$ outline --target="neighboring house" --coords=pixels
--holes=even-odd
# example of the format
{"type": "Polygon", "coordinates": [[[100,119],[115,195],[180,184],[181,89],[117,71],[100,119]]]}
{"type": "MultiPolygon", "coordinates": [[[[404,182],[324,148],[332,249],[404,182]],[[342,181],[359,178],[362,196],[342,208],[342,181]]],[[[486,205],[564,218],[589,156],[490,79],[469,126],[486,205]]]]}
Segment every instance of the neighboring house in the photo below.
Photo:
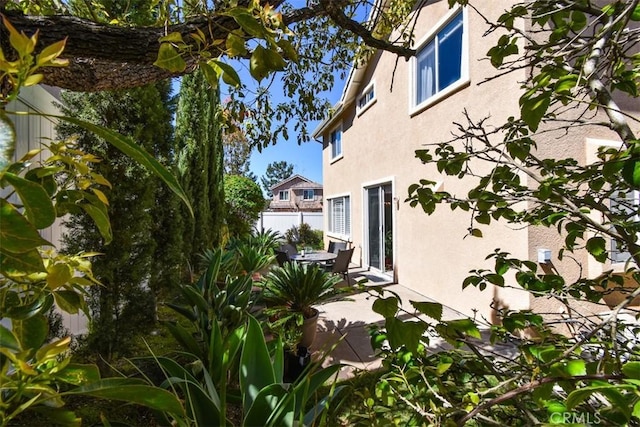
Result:
{"type": "MultiPolygon", "coordinates": [[[[313,135],[323,143],[323,183],[325,195],[325,239],[348,241],[355,249],[352,262],[388,275],[395,281],[468,315],[493,317],[492,304],[513,309],[549,309],[542,300],[532,300],[529,294],[515,289],[497,288],[481,291],[470,286],[463,291],[461,284],[471,269],[494,267],[485,257],[497,248],[509,252],[516,258],[538,260],[538,249],[550,249],[556,267],[566,278],[577,277],[580,267],[594,276],[611,266],[600,264],[583,253],[574,254],[577,262],[556,262],[561,238],[552,230],[539,228],[517,229],[494,223],[482,229],[485,238],[467,237],[471,214],[442,207],[430,216],[405,202],[410,185],[425,179],[437,182],[437,190],[444,190],[452,194],[466,194],[470,187],[469,181],[442,176],[433,164],[426,166],[416,159],[415,152],[426,144],[450,140],[456,129],[454,122],[465,123],[463,109],[476,119],[488,118],[487,124],[502,124],[519,110],[520,82],[527,80],[527,69],[484,82],[487,77],[496,75],[496,71],[487,60],[482,60],[491,46],[495,45],[499,34],[482,37],[488,27],[484,18],[468,8],[448,8],[447,1],[427,2],[417,19],[415,44],[418,54],[409,61],[398,60],[394,54],[379,51],[360,67],[352,70],[334,114],[319,125],[313,135]]],[[[584,128],[583,138],[570,140],[556,132],[539,139],[539,148],[546,156],[571,157],[583,162],[594,161],[597,145],[616,144],[617,136],[603,128],[584,128]]],[[[510,4],[506,2],[485,1],[476,5],[488,19],[497,19],[510,4]]]]}
{"type": "Polygon", "coordinates": [[[270,188],[273,196],[268,207],[268,211],[279,212],[322,212],[323,204],[323,186],[300,175],[296,174],[276,184],[270,188]]]}

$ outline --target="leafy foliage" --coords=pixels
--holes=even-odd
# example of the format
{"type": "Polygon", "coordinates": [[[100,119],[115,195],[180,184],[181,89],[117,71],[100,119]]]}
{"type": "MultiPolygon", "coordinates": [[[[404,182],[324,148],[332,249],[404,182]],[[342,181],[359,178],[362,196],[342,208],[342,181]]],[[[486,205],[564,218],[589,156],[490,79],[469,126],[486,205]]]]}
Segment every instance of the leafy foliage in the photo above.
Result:
{"type": "Polygon", "coordinates": [[[299,244],[303,246],[309,246],[318,249],[322,249],[323,245],[323,238],[321,230],[315,230],[311,229],[310,225],[306,223],[301,223],[299,227],[294,226],[285,232],[285,239],[290,243],[299,244]]]}
{"type": "Polygon", "coordinates": [[[249,235],[265,204],[265,200],[259,186],[249,178],[243,176],[233,175],[224,176],[224,184],[225,200],[227,212],[227,225],[230,236],[241,237],[249,235]]]}
{"type": "Polygon", "coordinates": [[[578,279],[563,274],[562,262],[550,270],[497,249],[486,257],[495,267],[472,270],[462,287],[517,287],[533,297],[544,297],[568,314],[559,320],[569,328],[557,328],[558,316],[496,308],[502,324],[490,326],[471,319],[441,321],[437,305],[412,302],[413,308],[434,321],[421,318],[402,319],[408,315],[397,296],[377,299],[373,309],[385,317],[385,329],[374,333],[373,342],[383,352],[388,371],[377,385],[375,397],[369,406],[372,414],[384,414],[389,406],[402,405],[416,423],[433,423],[525,425],[583,416],[598,424],[617,425],[637,423],[638,385],[633,372],[640,356],[636,311],[626,315],[623,310],[638,296],[638,202],[628,195],[638,188],[635,175],[638,118],[620,105],[637,105],[640,70],[632,47],[638,43],[638,35],[629,29],[638,5],[633,1],[614,1],[601,9],[588,2],[527,1],[515,4],[490,28],[501,36],[486,55],[503,76],[527,67],[532,75],[523,83],[519,116],[510,117],[503,125],[491,126],[488,117],[475,120],[465,111],[465,122],[457,124],[453,139],[416,151],[416,157],[445,176],[463,180],[471,187],[464,195],[433,190],[434,181],[424,180],[410,186],[407,201],[430,215],[442,205],[471,214],[470,236],[482,238],[482,228],[501,222],[515,228],[542,227],[556,230],[563,239],[557,261],[571,259],[583,265],[578,279]],[[584,138],[584,133],[574,131],[585,126],[606,126],[618,134],[619,146],[599,146],[596,161],[589,163],[550,154],[545,144],[571,143],[571,138],[584,138]],[[580,303],[604,299],[615,289],[622,289],[623,296],[610,313],[593,318],[580,313],[580,303]],[[442,337],[454,350],[431,354],[428,347],[433,334],[442,337]],[[513,353],[503,358],[479,339],[484,328],[489,343],[513,348],[513,353]],[[592,278],[583,262],[589,257],[605,266],[603,274],[592,278]],[[615,257],[626,256],[625,272],[615,274],[605,268],[615,257]],[[523,18],[532,25],[525,32],[518,26],[523,18]],[[548,136],[562,134],[562,143],[548,136]]]}

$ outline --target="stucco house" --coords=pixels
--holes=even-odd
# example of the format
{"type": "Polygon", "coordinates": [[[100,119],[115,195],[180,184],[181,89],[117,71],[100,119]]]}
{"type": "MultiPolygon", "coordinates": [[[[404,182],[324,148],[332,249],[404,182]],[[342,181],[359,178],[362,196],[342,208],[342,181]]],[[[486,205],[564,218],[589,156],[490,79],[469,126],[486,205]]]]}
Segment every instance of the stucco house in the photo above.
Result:
{"type": "Polygon", "coordinates": [[[296,174],[274,185],[270,189],[273,195],[268,208],[269,211],[278,212],[322,212],[323,202],[323,185],[312,181],[298,174],[296,174]]]}
{"type": "MultiPolygon", "coordinates": [[[[450,140],[455,121],[463,122],[465,108],[472,117],[489,117],[488,124],[499,124],[517,113],[521,82],[527,79],[526,69],[484,82],[487,77],[496,75],[496,71],[484,57],[491,46],[495,45],[499,34],[482,37],[488,27],[485,19],[469,8],[456,7],[450,10],[446,1],[426,2],[417,18],[415,44],[418,54],[409,61],[399,60],[394,54],[378,51],[365,64],[352,69],[340,100],[333,108],[334,113],[317,127],[312,136],[323,144],[323,175],[326,239],[348,241],[355,249],[352,262],[389,276],[393,281],[411,288],[467,315],[493,318],[492,304],[515,309],[545,309],[544,303],[517,289],[495,288],[482,291],[470,286],[462,291],[462,282],[472,269],[494,267],[485,257],[499,247],[515,257],[537,261],[539,252],[553,258],[553,266],[567,278],[586,270],[594,277],[606,268],[623,268],[615,265],[600,264],[584,253],[577,253],[574,262],[559,262],[557,258],[561,239],[554,230],[531,227],[516,229],[497,222],[483,228],[484,238],[467,237],[471,214],[442,207],[430,216],[406,203],[409,186],[425,179],[437,182],[436,187],[453,194],[466,194],[470,186],[468,182],[440,175],[434,165],[423,165],[414,153],[426,144],[450,140]]],[[[550,133],[538,140],[538,149],[557,158],[572,157],[584,163],[595,160],[596,147],[605,144],[619,144],[617,136],[606,129],[585,126],[570,139],[564,138],[559,144],[558,133],[550,133]]],[[[512,2],[487,1],[475,4],[489,20],[496,20],[512,2]]]]}

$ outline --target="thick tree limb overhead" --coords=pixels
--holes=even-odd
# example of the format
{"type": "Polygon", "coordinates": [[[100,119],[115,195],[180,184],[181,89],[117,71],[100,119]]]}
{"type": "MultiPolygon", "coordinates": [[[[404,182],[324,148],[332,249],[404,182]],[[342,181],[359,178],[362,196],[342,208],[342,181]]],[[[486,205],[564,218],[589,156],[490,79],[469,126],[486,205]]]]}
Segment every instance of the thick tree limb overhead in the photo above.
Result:
{"type": "MultiPolygon", "coordinates": [[[[62,57],[69,60],[69,67],[42,69],[45,84],[76,91],[91,91],[132,88],[193,71],[196,65],[196,58],[187,59],[187,68],[184,73],[171,73],[154,65],[160,45],[157,39],[169,33],[180,32],[187,43],[191,40],[188,35],[199,29],[213,40],[224,40],[230,32],[240,27],[231,17],[218,15],[208,18],[204,16],[166,27],[123,27],[96,23],[89,20],[68,16],[27,16],[11,11],[4,11],[0,7],[0,13],[4,14],[15,28],[29,35],[39,30],[39,49],[67,37],[67,44],[62,57]]],[[[386,49],[406,57],[413,52],[382,40],[373,38],[365,25],[348,19],[340,9],[346,4],[345,0],[319,0],[309,6],[290,11],[283,18],[287,25],[324,16],[330,17],[339,26],[358,35],[368,44],[376,48],[386,49]]],[[[10,52],[7,30],[0,25],[0,45],[4,52],[10,52]]],[[[275,1],[275,7],[284,1],[275,1]]]]}

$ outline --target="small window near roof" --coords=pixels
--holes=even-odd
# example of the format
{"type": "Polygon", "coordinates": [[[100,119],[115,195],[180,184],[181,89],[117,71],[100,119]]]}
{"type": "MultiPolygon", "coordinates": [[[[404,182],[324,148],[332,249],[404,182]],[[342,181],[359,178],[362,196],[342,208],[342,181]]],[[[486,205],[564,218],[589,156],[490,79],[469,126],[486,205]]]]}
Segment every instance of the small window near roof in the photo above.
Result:
{"type": "Polygon", "coordinates": [[[365,88],[362,95],[358,99],[357,107],[358,109],[358,113],[361,114],[373,104],[375,100],[375,86],[373,82],[365,88]]]}
{"type": "Polygon", "coordinates": [[[312,189],[306,189],[304,190],[303,191],[303,200],[313,200],[314,198],[314,190],[312,189]]]}
{"type": "Polygon", "coordinates": [[[342,155],[342,146],[341,142],[342,134],[342,130],[340,126],[331,132],[330,137],[330,142],[332,159],[338,157],[342,155]]]}
{"type": "Polygon", "coordinates": [[[282,201],[288,201],[289,199],[289,191],[287,190],[283,190],[279,191],[279,200],[282,201]]]}

